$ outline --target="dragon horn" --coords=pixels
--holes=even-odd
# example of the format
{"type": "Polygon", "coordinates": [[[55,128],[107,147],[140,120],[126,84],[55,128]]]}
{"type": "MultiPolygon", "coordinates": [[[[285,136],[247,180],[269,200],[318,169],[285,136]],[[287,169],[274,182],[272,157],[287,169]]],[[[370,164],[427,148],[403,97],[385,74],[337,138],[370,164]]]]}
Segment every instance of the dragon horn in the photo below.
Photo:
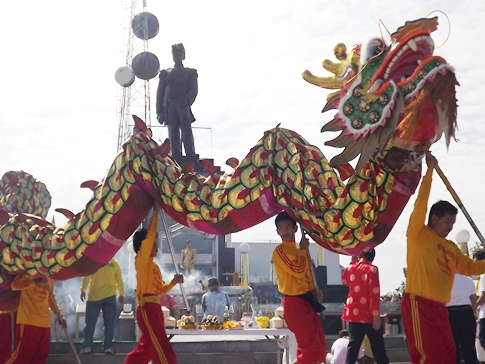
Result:
{"type": "Polygon", "coordinates": [[[69,210],[64,208],[56,208],[55,211],[60,213],[64,215],[64,216],[70,220],[72,220],[75,216],[75,214],[69,210]]]}
{"type": "Polygon", "coordinates": [[[170,141],[167,137],[162,144],[156,148],[157,152],[160,157],[164,158],[169,154],[170,150],[170,141]]]}
{"type": "Polygon", "coordinates": [[[232,157],[228,159],[227,158],[226,165],[227,165],[234,169],[239,165],[239,160],[237,158],[233,157],[232,157]]]}
{"type": "Polygon", "coordinates": [[[133,119],[134,119],[135,127],[136,128],[143,132],[147,132],[148,130],[148,129],[145,123],[142,119],[135,115],[132,115],[133,119]]]}
{"type": "Polygon", "coordinates": [[[89,180],[84,182],[79,186],[82,188],[89,188],[90,190],[94,192],[96,188],[96,186],[100,183],[97,181],[93,180],[89,180]]]}

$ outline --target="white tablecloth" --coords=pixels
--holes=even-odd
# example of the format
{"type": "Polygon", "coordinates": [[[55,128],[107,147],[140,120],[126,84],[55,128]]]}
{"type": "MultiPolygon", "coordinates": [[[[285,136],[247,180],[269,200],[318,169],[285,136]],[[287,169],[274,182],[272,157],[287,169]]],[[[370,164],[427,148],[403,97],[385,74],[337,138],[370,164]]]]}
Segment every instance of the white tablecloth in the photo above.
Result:
{"type": "MultiPolygon", "coordinates": [[[[282,359],[282,364],[290,364],[296,357],[297,343],[294,335],[288,328],[276,329],[267,328],[269,329],[243,329],[221,330],[208,330],[198,329],[194,330],[172,329],[166,329],[167,335],[172,336],[186,336],[190,337],[199,336],[204,336],[204,341],[238,340],[238,339],[245,340],[249,339],[252,337],[256,339],[262,336],[273,337],[278,341],[278,347],[284,350],[285,354],[282,359]]],[[[173,341],[185,341],[182,337],[178,340],[173,341]]]]}

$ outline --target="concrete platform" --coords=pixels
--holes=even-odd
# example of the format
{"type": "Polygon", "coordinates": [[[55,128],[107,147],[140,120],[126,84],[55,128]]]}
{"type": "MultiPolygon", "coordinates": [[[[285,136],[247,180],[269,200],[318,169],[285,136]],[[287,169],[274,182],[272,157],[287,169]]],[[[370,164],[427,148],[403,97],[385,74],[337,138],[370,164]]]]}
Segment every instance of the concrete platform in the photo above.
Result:
{"type": "MultiPolygon", "coordinates": [[[[233,336],[227,336],[200,335],[196,336],[176,336],[171,340],[178,359],[178,364],[281,364],[282,357],[278,353],[278,348],[275,340],[268,340],[261,336],[245,337],[243,341],[233,336]]],[[[80,356],[82,364],[122,364],[128,352],[136,348],[136,342],[114,342],[115,355],[105,355],[100,341],[95,341],[92,354],[80,356]]],[[[409,356],[405,346],[403,335],[387,335],[385,339],[386,347],[390,361],[395,364],[410,364],[409,356]]],[[[67,342],[56,342],[51,344],[51,351],[47,364],[77,364],[76,358],[72,353],[70,346],[67,342]]],[[[333,335],[327,335],[327,351],[329,351],[333,342],[337,337],[333,335]]],[[[78,352],[82,344],[79,340],[75,345],[78,352]]]]}

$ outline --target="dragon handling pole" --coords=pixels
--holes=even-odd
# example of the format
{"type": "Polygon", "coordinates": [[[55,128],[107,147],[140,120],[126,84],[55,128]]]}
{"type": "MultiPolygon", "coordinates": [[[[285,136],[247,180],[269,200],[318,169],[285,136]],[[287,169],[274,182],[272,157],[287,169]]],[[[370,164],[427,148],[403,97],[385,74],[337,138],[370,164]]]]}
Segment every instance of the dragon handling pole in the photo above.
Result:
{"type": "Polygon", "coordinates": [[[463,204],[461,200],[442,171],[437,163],[434,168],[443,181],[445,185],[460,209],[461,209],[466,218],[477,235],[483,247],[485,247],[485,240],[483,236],[476,225],[463,204]]]}
{"type": "MultiPolygon", "coordinates": [[[[173,246],[171,238],[171,235],[169,231],[168,226],[165,215],[163,211],[164,210],[159,210],[159,214],[162,221],[165,232],[166,237],[172,260],[174,265],[175,272],[179,275],[179,270],[175,258],[173,246]]],[[[190,308],[183,284],[181,282],[180,287],[181,291],[187,313],[189,313],[190,309],[190,308]]]]}
{"type": "MultiPolygon", "coordinates": [[[[310,267],[312,279],[314,287],[314,293],[316,299],[319,295],[320,291],[316,277],[315,266],[310,254],[310,247],[308,247],[307,252],[307,259],[310,267]]],[[[322,321],[325,319],[324,313],[323,311],[318,313],[318,315],[322,321]]],[[[300,224],[301,233],[302,231],[302,235],[304,238],[306,233],[305,231],[300,224]]]]}
{"type": "Polygon", "coordinates": [[[11,352],[13,353],[15,350],[15,324],[16,326],[15,319],[15,313],[12,309],[12,311],[10,311],[11,325],[11,352]]]}
{"type": "MultiPolygon", "coordinates": [[[[47,284],[46,282],[46,287],[49,293],[51,299],[54,305],[56,313],[58,320],[62,323],[63,318],[58,305],[55,297],[48,282],[47,284]]],[[[78,364],[82,364],[79,356],[67,329],[67,327],[64,323],[62,326],[64,330],[66,336],[69,342],[71,348],[76,358],[78,364]]]]}

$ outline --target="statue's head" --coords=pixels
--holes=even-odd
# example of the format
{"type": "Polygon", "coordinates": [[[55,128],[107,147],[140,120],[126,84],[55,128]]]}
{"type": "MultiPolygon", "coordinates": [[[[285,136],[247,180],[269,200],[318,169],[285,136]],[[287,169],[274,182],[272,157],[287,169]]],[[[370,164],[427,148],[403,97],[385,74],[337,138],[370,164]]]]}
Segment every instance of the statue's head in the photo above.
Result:
{"type": "Polygon", "coordinates": [[[186,242],[186,247],[191,247],[191,242],[192,241],[188,240],[186,242]]]}
{"type": "Polygon", "coordinates": [[[180,62],[185,59],[185,49],[182,43],[176,43],[178,44],[173,44],[172,47],[173,60],[176,62],[180,62]]]}

